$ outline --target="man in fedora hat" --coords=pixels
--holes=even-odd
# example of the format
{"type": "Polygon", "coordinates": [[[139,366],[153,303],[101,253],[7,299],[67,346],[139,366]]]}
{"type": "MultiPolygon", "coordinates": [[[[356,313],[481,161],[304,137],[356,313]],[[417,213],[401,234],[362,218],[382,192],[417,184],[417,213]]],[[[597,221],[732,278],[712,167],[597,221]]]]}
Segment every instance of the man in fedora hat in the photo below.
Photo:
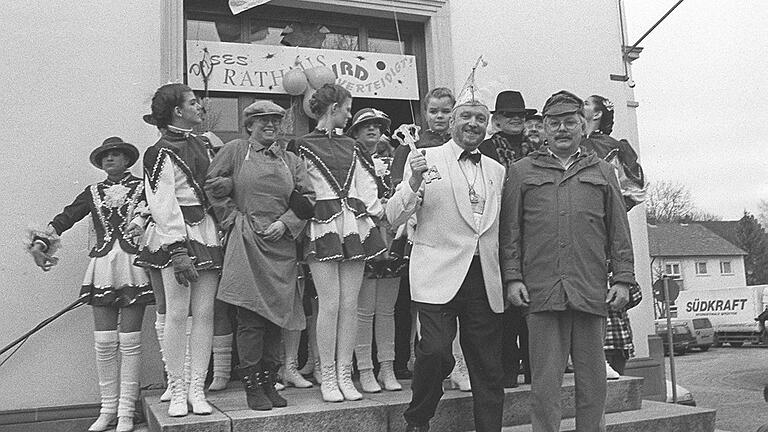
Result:
{"type": "MultiPolygon", "coordinates": [[[[525,107],[525,103],[521,92],[508,90],[498,94],[492,116],[492,122],[500,128],[492,137],[486,140],[480,145],[479,150],[484,154],[499,162],[507,168],[530,152],[531,148],[524,145],[524,138],[523,134],[527,117],[535,114],[538,110],[525,107]]],[[[508,307],[503,314],[503,338],[502,361],[504,369],[504,386],[508,388],[514,388],[518,386],[518,376],[522,365],[523,369],[527,369],[528,362],[527,337],[527,328],[522,317],[522,309],[514,307],[508,307]]],[[[525,382],[530,384],[530,373],[525,373],[525,382]]]]}
{"type": "Polygon", "coordinates": [[[523,140],[523,133],[526,116],[536,113],[536,109],[526,108],[522,94],[518,91],[509,90],[500,92],[496,99],[495,109],[492,113],[492,124],[499,126],[499,131],[480,145],[479,149],[481,153],[499,162],[507,168],[514,162],[525,156],[525,152],[522,146],[523,140]]]}
{"type": "Polygon", "coordinates": [[[531,421],[534,432],[559,431],[562,412],[560,394],[564,370],[569,353],[573,360],[577,392],[576,401],[576,430],[588,432],[605,431],[604,415],[606,391],[603,345],[606,317],[609,309],[620,310],[629,302],[629,285],[635,284],[632,243],[622,194],[612,166],[581,146],[585,127],[583,101],[572,93],[561,91],[551,96],[543,107],[544,133],[548,145],[519,161],[509,171],[503,191],[500,225],[501,263],[507,298],[513,305],[527,308],[526,320],[529,328],[532,381],[531,421]],[[606,263],[610,260],[612,272],[610,276],[606,263]]]}

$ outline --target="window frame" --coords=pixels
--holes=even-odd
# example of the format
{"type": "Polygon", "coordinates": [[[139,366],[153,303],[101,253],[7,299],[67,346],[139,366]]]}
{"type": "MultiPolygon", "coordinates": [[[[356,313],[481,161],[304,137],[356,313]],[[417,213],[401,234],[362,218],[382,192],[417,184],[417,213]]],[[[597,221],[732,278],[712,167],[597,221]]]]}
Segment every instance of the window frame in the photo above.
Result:
{"type": "Polygon", "coordinates": [[[698,276],[709,276],[707,265],[707,261],[695,261],[694,266],[695,274],[698,276]],[[700,271],[700,265],[703,265],[703,270],[705,271],[700,271]]]}
{"type": "Polygon", "coordinates": [[[720,261],[720,274],[723,275],[734,275],[732,261],[728,260],[729,261],[720,261]],[[727,265],[729,271],[727,272],[724,271],[724,265],[727,265]]]}
{"type": "MultiPolygon", "coordinates": [[[[336,27],[354,28],[358,29],[358,51],[369,51],[368,37],[371,32],[378,38],[398,38],[394,20],[373,16],[349,14],[342,14],[335,12],[288,7],[266,4],[244,12],[233,17],[226,3],[207,2],[206,0],[184,0],[183,15],[184,45],[188,39],[187,28],[187,20],[240,20],[240,43],[249,43],[251,20],[268,21],[282,21],[313,23],[336,27]]],[[[426,30],[424,22],[402,19],[398,22],[405,55],[416,56],[418,86],[420,98],[428,92],[427,74],[426,30]]],[[[242,93],[216,92],[218,97],[237,97],[239,101],[238,121],[240,131],[244,133],[243,122],[240,113],[253,99],[267,99],[271,100],[280,95],[257,93],[242,93]]],[[[285,135],[286,140],[302,135],[314,127],[314,121],[305,115],[300,102],[294,112],[294,134],[285,135]]],[[[420,100],[409,101],[416,125],[422,123],[420,100]]],[[[183,66],[183,82],[187,83],[187,69],[183,66]]],[[[187,65],[186,49],[183,49],[183,65],[187,65]]]]}
{"type": "Polygon", "coordinates": [[[664,262],[664,274],[674,279],[682,279],[681,267],[681,263],[677,261],[664,262]],[[673,271],[675,266],[678,268],[676,273],[667,271],[669,266],[673,271]]]}

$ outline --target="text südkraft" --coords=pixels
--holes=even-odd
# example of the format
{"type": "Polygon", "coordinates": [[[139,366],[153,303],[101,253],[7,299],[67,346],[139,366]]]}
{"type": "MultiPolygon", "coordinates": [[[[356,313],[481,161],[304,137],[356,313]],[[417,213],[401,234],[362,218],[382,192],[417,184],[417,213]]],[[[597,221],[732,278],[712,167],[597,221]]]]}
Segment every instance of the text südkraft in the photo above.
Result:
{"type": "Polygon", "coordinates": [[[744,310],[746,304],[749,299],[743,298],[739,298],[735,299],[724,300],[720,299],[706,300],[695,299],[686,303],[686,312],[723,312],[744,310]]]}

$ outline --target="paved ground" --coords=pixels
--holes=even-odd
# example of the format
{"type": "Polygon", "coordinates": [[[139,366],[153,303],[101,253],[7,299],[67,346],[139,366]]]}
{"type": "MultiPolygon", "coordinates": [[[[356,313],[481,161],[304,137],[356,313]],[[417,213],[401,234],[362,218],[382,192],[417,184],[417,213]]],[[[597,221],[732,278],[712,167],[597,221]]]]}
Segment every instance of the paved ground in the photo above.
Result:
{"type": "MultiPolygon", "coordinates": [[[[768,424],[768,405],[763,398],[763,387],[768,384],[768,348],[746,347],[740,348],[721,347],[711,349],[707,352],[692,351],[681,357],[675,357],[678,384],[691,391],[698,406],[717,409],[716,425],[718,429],[734,432],[755,432],[760,425],[768,424]]],[[[669,379],[669,359],[665,357],[667,368],[667,379],[669,379]]]]}

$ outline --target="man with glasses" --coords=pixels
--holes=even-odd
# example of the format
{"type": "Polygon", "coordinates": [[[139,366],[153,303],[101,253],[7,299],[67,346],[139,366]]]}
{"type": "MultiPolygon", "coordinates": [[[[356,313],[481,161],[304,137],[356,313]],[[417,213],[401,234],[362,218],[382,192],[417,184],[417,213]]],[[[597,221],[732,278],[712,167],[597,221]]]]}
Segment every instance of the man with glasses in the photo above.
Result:
{"type": "Polygon", "coordinates": [[[613,167],[593,153],[580,147],[585,129],[583,101],[570,92],[560,91],[549,98],[543,107],[544,133],[548,145],[516,163],[510,168],[503,192],[500,226],[500,242],[502,249],[502,272],[508,302],[527,308],[532,376],[532,402],[531,419],[534,432],[559,430],[561,418],[560,391],[569,352],[573,360],[576,384],[576,431],[605,431],[604,416],[606,389],[603,346],[605,319],[609,309],[620,310],[629,300],[629,285],[635,283],[632,246],[624,202],[613,167]],[[607,264],[610,259],[613,272],[609,282],[607,264]]]}
{"type": "Polygon", "coordinates": [[[510,90],[499,93],[496,100],[495,109],[492,113],[492,124],[499,126],[499,131],[480,145],[479,149],[481,153],[499,162],[507,168],[513,163],[526,155],[529,152],[523,149],[523,133],[526,116],[536,113],[536,109],[526,109],[524,100],[520,92],[510,90]]]}
{"type": "Polygon", "coordinates": [[[538,150],[541,146],[545,144],[543,136],[544,128],[543,119],[541,115],[537,114],[530,115],[527,115],[524,125],[523,138],[524,136],[523,147],[527,147],[529,153],[538,150]]]}

